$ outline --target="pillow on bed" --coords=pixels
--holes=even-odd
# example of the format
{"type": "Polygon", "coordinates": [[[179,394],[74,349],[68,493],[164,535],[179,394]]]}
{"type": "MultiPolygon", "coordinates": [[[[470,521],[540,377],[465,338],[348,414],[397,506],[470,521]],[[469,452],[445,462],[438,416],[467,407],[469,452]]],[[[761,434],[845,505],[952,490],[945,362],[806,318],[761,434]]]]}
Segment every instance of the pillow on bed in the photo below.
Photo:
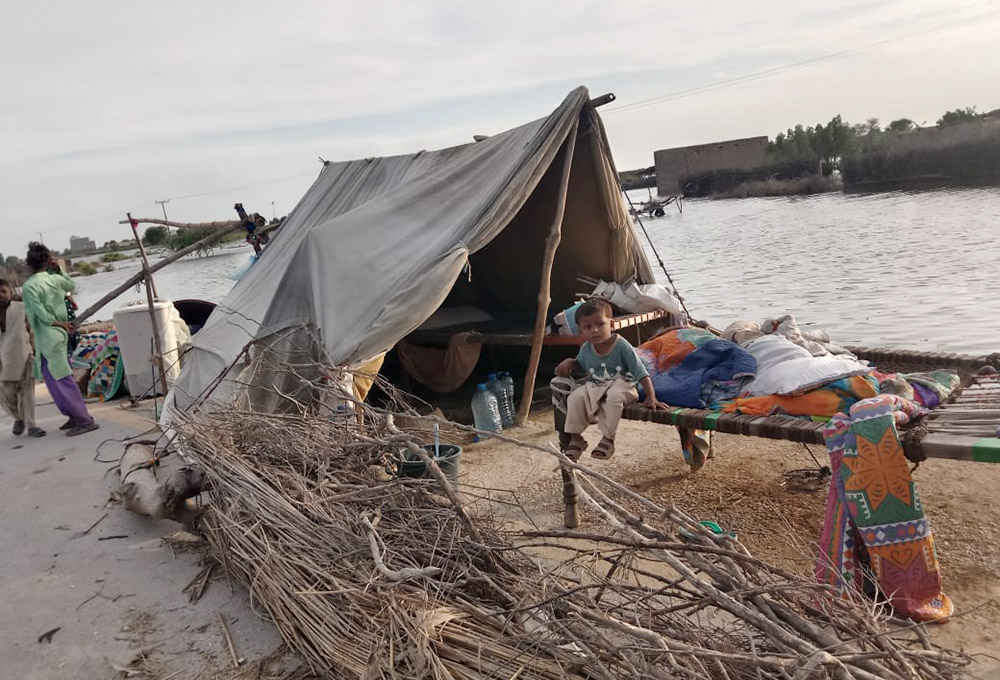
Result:
{"type": "Polygon", "coordinates": [[[870,368],[856,360],[826,356],[815,357],[807,350],[793,343],[783,336],[767,334],[744,345],[744,349],[752,355],[757,363],[756,377],[746,388],[751,396],[770,395],[791,395],[801,393],[835,380],[871,372],[870,368]]]}

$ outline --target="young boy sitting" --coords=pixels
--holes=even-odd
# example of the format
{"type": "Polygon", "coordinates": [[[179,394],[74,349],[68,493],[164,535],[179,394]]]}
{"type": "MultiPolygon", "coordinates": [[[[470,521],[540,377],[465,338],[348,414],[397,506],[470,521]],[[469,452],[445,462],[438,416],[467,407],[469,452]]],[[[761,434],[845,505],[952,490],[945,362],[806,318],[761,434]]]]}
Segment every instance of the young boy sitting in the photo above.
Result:
{"type": "Polygon", "coordinates": [[[569,377],[575,371],[585,373],[585,382],[575,387],[568,397],[564,430],[570,436],[565,455],[576,461],[588,445],[581,434],[591,424],[597,424],[603,437],[591,453],[594,458],[607,459],[613,455],[615,434],[625,405],[638,401],[637,383],[641,383],[645,392],[645,405],[652,409],[667,407],[657,401],[649,375],[630,343],[620,336],[611,332],[612,309],[609,303],[600,299],[592,299],[581,305],[576,311],[575,317],[581,336],[586,340],[575,359],[567,359],[556,365],[556,376],[569,377]]]}
{"type": "Polygon", "coordinates": [[[33,351],[23,303],[15,300],[12,284],[0,278],[0,400],[4,409],[14,418],[13,434],[19,435],[27,429],[29,437],[40,437],[45,435],[45,431],[36,426],[34,402],[33,351]]]}

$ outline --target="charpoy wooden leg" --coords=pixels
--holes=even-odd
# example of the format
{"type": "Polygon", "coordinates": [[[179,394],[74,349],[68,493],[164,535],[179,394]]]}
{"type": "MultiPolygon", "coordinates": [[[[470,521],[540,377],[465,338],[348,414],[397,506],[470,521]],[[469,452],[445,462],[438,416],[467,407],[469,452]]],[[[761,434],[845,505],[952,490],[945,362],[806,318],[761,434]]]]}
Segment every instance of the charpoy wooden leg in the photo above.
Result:
{"type": "Polygon", "coordinates": [[[580,520],[577,498],[577,490],[573,471],[564,465],[562,465],[561,470],[563,486],[564,516],[564,524],[566,528],[575,528],[579,526],[580,520]]]}

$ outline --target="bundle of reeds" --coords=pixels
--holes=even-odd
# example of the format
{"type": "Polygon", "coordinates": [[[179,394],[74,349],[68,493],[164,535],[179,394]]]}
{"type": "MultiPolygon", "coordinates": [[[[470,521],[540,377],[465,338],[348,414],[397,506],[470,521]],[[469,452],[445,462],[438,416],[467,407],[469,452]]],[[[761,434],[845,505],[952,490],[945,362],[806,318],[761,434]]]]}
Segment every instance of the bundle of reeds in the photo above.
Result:
{"type": "Polygon", "coordinates": [[[390,473],[394,456],[401,447],[422,452],[388,414],[368,411],[364,427],[311,417],[232,412],[181,415],[175,424],[184,449],[206,472],[210,508],[203,528],[226,571],[245,584],[292,649],[301,653],[317,671],[338,678],[654,678],[854,678],[868,680],[960,676],[969,658],[931,646],[921,627],[896,625],[881,608],[832,595],[825,587],[755,559],[733,538],[713,534],[676,509],[662,508],[551,450],[579,478],[582,496],[597,516],[590,531],[540,530],[512,535],[465,503],[430,458],[423,454],[436,480],[395,480],[390,473]],[[644,508],[642,518],[625,506],[644,508]]]}

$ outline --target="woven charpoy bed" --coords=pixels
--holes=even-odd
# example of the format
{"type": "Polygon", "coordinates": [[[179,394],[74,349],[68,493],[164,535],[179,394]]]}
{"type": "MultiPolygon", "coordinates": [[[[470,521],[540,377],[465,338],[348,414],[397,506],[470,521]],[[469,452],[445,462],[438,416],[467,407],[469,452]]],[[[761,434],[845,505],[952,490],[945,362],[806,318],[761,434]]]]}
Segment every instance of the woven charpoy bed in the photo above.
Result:
{"type": "MultiPolygon", "coordinates": [[[[985,356],[859,347],[847,347],[855,354],[884,372],[913,372],[939,368],[956,370],[963,382],[948,399],[925,417],[900,432],[908,459],[918,461],[932,457],[1000,463],[1000,440],[997,435],[1000,424],[1000,380],[996,371],[1000,366],[1000,353],[985,356]]],[[[667,411],[651,411],[639,404],[626,407],[623,415],[625,419],[749,436],[797,442],[823,444],[825,423],[791,416],[762,416],[720,413],[716,411],[687,408],[674,408],[667,411]]]]}

